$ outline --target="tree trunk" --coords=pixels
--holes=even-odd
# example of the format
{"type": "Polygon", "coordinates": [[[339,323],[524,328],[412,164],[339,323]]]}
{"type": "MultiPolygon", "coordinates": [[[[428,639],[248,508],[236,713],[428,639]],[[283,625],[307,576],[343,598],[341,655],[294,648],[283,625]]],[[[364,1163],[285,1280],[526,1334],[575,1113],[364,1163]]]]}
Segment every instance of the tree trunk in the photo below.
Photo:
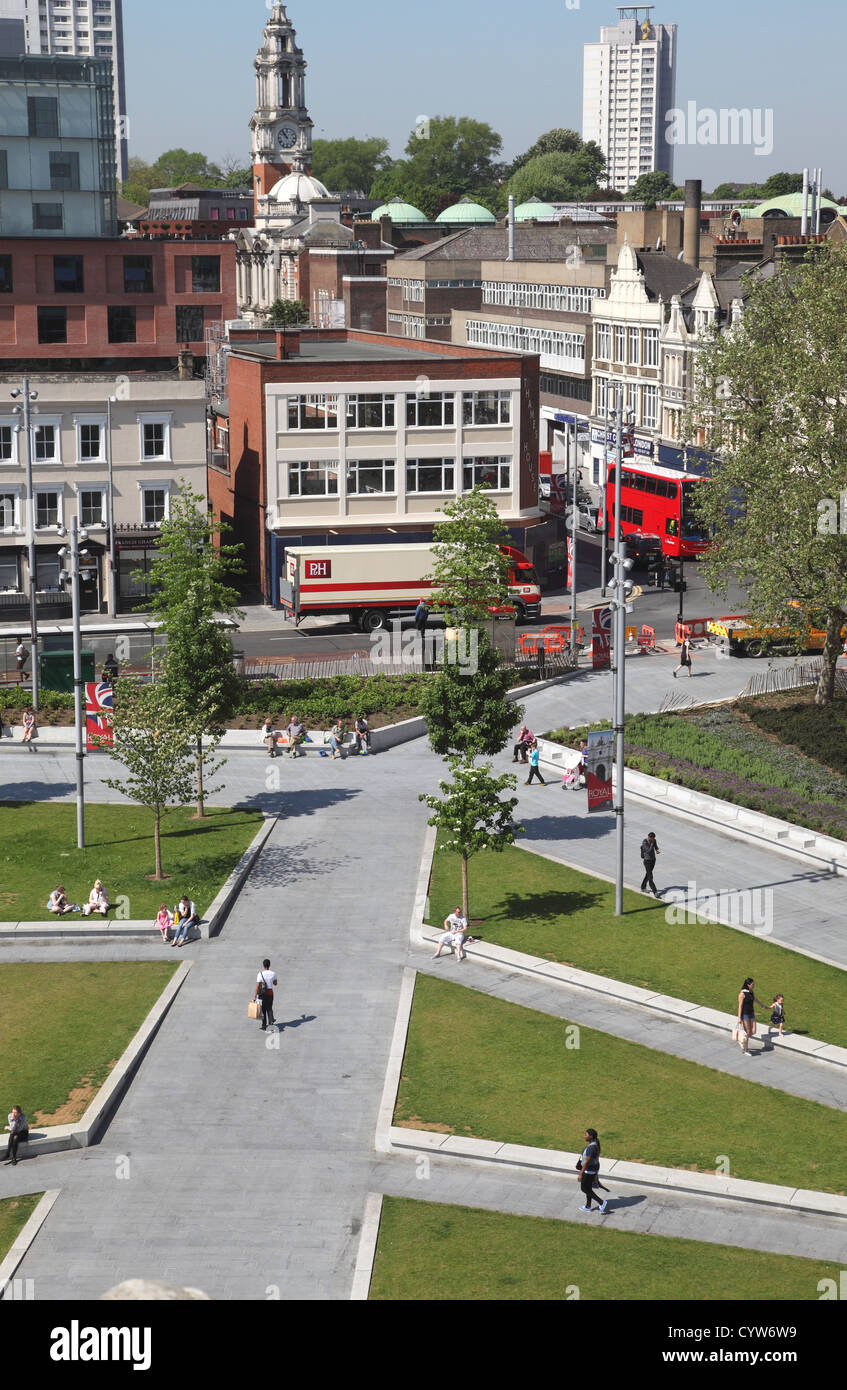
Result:
{"type": "Polygon", "coordinates": [[[197,803],[196,818],[203,818],[205,814],[204,807],[203,772],[203,763],[202,732],[197,737],[197,750],[196,754],[197,762],[197,803]]]}
{"type": "Polygon", "coordinates": [[[841,609],[830,609],[827,614],[826,629],[826,638],[823,654],[823,663],[815,694],[815,705],[821,708],[829,706],[833,701],[836,664],[842,649],[842,640],[840,634],[844,616],[841,609]]]}
{"type": "Polygon", "coordinates": [[[161,845],[160,840],[160,808],[156,806],[154,814],[154,834],[155,856],[155,879],[162,879],[161,845]]]}
{"type": "Polygon", "coordinates": [[[469,912],[468,864],[468,857],[463,854],[462,859],[462,908],[463,914],[468,921],[470,921],[469,912]]]}

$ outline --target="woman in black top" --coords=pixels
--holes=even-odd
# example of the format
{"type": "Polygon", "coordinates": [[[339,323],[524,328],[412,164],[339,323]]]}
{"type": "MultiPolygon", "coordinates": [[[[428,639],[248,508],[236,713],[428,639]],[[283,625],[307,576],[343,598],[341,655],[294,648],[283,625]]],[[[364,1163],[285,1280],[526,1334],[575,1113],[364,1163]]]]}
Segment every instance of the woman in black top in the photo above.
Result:
{"type": "Polygon", "coordinates": [[[676,679],[677,671],[687,669],[690,678],[692,675],[692,664],[690,643],[687,635],[681,644],[680,662],[673,672],[673,677],[676,679]]]}
{"type": "Polygon", "coordinates": [[[756,997],[753,990],[754,982],[753,977],[747,977],[738,995],[738,1016],[737,1027],[739,1035],[739,1042],[744,1054],[749,1056],[749,1038],[755,1034],[755,1015],[754,1008],[757,1003],[761,1009],[765,1006],[756,997]]]}
{"type": "MultiPolygon", "coordinates": [[[[591,1212],[592,1208],[592,1201],[595,1197],[594,1187],[599,1171],[600,1147],[596,1130],[588,1128],[585,1132],[586,1146],[577,1165],[577,1173],[584,1198],[584,1203],[579,1210],[591,1212]]],[[[602,1201],[597,1197],[598,1209],[602,1215],[606,1210],[607,1200],[602,1201]]]]}

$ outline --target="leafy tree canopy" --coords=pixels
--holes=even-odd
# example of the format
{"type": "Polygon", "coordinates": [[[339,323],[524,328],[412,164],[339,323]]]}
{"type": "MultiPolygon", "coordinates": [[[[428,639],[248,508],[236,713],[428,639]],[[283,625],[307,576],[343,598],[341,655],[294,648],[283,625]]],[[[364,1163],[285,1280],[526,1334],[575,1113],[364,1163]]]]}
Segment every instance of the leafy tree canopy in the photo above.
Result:
{"type": "Polygon", "coordinates": [[[683,191],[674,184],[666,172],[660,170],[641,175],[628,191],[627,198],[637,201],[644,201],[646,211],[655,208],[658,200],[677,199],[683,195],[683,191]]]}
{"type": "Polygon", "coordinates": [[[292,301],[277,299],[271,305],[264,323],[264,327],[286,327],[309,322],[310,315],[308,306],[301,300],[292,301]]]}
{"type": "Polygon", "coordinates": [[[569,129],[555,128],[541,135],[532,147],[514,160],[509,171],[511,176],[539,156],[555,153],[570,155],[584,153],[600,172],[606,168],[605,157],[596,142],[583,142],[576,131],[569,129]]]}
{"type": "Polygon", "coordinates": [[[501,794],[516,787],[516,778],[510,774],[493,775],[491,763],[475,765],[471,759],[449,758],[453,781],[440,781],[440,797],[421,794],[419,800],[424,801],[433,813],[427,823],[443,831],[440,849],[456,851],[462,858],[462,904],[465,917],[470,918],[468,863],[471,857],[482,850],[502,851],[506,846],[512,844],[524,828],[515,824],[514,815],[519,800],[515,797],[501,798],[501,794]]]}
{"type": "Polygon", "coordinates": [[[584,149],[575,153],[551,152],[537,156],[521,167],[512,177],[509,183],[509,190],[520,204],[534,196],[546,201],[566,201],[583,197],[596,189],[598,176],[602,171],[602,167],[592,153],[584,149]]]}
{"type": "Polygon", "coordinates": [[[332,191],[359,190],[367,193],[378,174],[390,168],[392,162],[387,152],[389,144],[388,140],[381,137],[370,137],[363,139],[351,138],[327,140],[316,139],[313,143],[312,173],[332,191]]]}
{"type": "Polygon", "coordinates": [[[433,186],[442,192],[453,192],[457,197],[472,193],[477,186],[493,184],[502,172],[501,166],[495,162],[502,149],[502,138],[491,126],[468,117],[436,116],[412,130],[406,146],[409,171],[412,181],[424,187],[433,186]]]}
{"type": "Polygon", "coordinates": [[[803,173],[794,173],[780,172],[772,175],[766,180],[762,188],[763,200],[788,195],[802,191],[803,185],[803,173]]]}
{"type": "Polygon", "coordinates": [[[443,505],[442,511],[446,520],[435,525],[433,532],[434,557],[432,578],[449,610],[455,614],[459,626],[472,626],[489,623],[491,616],[491,607],[507,605],[509,596],[508,583],[509,559],[498,547],[509,542],[509,535],[486,488],[476,487],[473,491],[443,505]]]}

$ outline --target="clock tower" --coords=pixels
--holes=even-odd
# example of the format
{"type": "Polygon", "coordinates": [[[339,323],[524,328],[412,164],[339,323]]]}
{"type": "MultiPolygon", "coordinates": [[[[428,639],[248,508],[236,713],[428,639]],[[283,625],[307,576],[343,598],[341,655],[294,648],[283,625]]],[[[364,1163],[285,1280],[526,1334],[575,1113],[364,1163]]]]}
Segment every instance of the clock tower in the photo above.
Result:
{"type": "Polygon", "coordinates": [[[284,176],[292,172],[308,174],[311,168],[312,123],[305,105],[305,79],[306,63],[301,49],[297,46],[295,30],[287,16],[285,3],[275,0],[269,21],[264,31],[264,41],[255,61],[257,80],[257,106],[250,123],[254,192],[258,215],[258,197],[265,197],[284,176]]]}

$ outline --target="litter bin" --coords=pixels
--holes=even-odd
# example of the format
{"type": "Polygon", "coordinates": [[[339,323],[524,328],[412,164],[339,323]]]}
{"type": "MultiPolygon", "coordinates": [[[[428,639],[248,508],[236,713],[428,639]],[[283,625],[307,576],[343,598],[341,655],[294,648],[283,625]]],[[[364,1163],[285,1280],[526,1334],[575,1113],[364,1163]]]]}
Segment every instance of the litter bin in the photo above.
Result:
{"type": "MultiPolygon", "coordinates": [[[[39,658],[39,681],[41,689],[70,693],[74,692],[74,664],[73,651],[63,650],[41,651],[39,658]]],[[[95,669],[95,653],[91,650],[82,650],[81,655],[82,682],[92,682],[96,680],[95,669]]]]}
{"type": "Polygon", "coordinates": [[[233,666],[235,671],[238,676],[243,677],[245,672],[245,653],[242,651],[233,650],[233,666]]]}

